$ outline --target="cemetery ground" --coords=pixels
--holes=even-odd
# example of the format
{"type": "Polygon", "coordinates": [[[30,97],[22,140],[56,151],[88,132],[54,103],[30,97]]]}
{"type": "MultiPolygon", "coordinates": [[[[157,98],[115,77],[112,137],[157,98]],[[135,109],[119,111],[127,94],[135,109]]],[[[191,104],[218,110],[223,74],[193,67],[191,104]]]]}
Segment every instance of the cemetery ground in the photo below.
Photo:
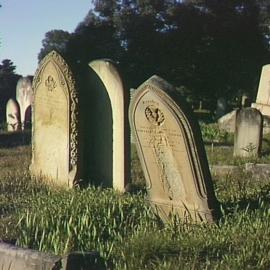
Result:
{"type": "MultiPolygon", "coordinates": [[[[0,240],[26,247],[57,254],[63,254],[75,250],[87,251],[96,250],[105,259],[109,269],[270,269],[270,178],[252,178],[249,173],[241,169],[234,173],[213,177],[216,195],[221,204],[223,217],[215,224],[188,224],[173,218],[166,226],[156,218],[146,200],[146,195],[144,179],[136,153],[135,147],[132,147],[132,182],[129,193],[121,194],[113,190],[90,187],[82,190],[78,188],[72,189],[61,188],[50,183],[45,184],[42,179],[30,178],[28,170],[31,157],[31,148],[29,144],[20,145],[12,144],[15,139],[10,138],[8,146],[0,145],[0,213],[1,217],[0,228],[0,240]]],[[[229,164],[241,166],[246,162],[265,163],[270,163],[270,135],[264,136],[262,150],[263,154],[261,158],[253,159],[241,159],[232,157],[233,149],[233,135],[219,131],[214,124],[202,127],[208,158],[210,164],[229,164]]]]}

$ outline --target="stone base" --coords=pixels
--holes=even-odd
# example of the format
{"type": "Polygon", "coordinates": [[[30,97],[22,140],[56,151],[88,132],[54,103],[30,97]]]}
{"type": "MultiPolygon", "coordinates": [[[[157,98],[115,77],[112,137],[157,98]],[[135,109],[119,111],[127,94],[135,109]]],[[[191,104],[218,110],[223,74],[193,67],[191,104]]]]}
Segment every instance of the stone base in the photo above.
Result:
{"type": "Polygon", "coordinates": [[[263,115],[270,116],[270,106],[265,104],[257,103],[252,103],[251,107],[256,109],[260,111],[262,114],[263,115]]]}

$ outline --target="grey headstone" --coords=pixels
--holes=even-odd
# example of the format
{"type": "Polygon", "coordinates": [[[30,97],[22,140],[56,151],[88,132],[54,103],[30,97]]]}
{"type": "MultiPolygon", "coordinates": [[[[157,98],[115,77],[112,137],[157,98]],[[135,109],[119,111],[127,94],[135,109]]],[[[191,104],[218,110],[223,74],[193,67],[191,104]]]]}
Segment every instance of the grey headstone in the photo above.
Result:
{"type": "Polygon", "coordinates": [[[262,132],[263,118],[261,112],[254,108],[244,108],[237,110],[236,115],[235,129],[234,142],[234,156],[245,157],[258,157],[261,147],[262,137],[262,132]]]}

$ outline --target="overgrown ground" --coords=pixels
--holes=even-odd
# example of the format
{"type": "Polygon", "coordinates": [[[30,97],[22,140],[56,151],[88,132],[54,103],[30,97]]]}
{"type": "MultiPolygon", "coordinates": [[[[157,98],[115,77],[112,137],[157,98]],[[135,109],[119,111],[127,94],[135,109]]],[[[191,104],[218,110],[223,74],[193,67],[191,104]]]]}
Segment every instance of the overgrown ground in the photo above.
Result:
{"type": "MultiPolygon", "coordinates": [[[[216,225],[202,224],[184,224],[177,220],[173,220],[165,226],[156,218],[145,200],[143,176],[134,149],[132,155],[133,181],[133,189],[138,192],[131,194],[120,194],[109,189],[90,188],[82,190],[69,190],[46,184],[39,179],[31,179],[27,168],[30,162],[31,151],[29,146],[17,146],[6,148],[0,148],[0,239],[39,250],[63,254],[73,250],[98,250],[106,260],[108,268],[121,269],[270,269],[270,179],[255,180],[243,172],[214,179],[215,190],[222,207],[223,217],[216,225]]],[[[222,148],[220,148],[220,156],[224,155],[222,148]]],[[[217,158],[218,154],[213,154],[213,158],[217,158]]]]}

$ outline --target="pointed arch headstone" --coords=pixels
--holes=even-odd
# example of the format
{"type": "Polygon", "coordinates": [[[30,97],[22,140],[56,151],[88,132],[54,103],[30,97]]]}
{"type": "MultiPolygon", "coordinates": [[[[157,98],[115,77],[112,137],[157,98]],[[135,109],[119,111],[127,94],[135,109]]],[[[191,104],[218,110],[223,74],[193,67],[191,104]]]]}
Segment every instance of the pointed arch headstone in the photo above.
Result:
{"type": "Polygon", "coordinates": [[[75,86],[75,81],[70,69],[65,61],[56,51],[52,51],[42,60],[36,72],[33,82],[33,89],[34,93],[33,104],[32,144],[32,163],[30,168],[33,174],[38,176],[42,175],[52,180],[58,184],[62,184],[72,186],[77,180],[79,176],[78,161],[78,95],[75,86]]]}
{"type": "Polygon", "coordinates": [[[158,215],[165,221],[174,213],[183,219],[189,220],[213,222],[217,217],[219,213],[218,203],[214,191],[211,177],[198,123],[193,117],[182,97],[178,96],[174,88],[165,81],[157,76],[153,76],[138,88],[132,96],[129,112],[130,125],[135,138],[137,150],[148,186],[147,188],[151,204],[158,215]]]}

